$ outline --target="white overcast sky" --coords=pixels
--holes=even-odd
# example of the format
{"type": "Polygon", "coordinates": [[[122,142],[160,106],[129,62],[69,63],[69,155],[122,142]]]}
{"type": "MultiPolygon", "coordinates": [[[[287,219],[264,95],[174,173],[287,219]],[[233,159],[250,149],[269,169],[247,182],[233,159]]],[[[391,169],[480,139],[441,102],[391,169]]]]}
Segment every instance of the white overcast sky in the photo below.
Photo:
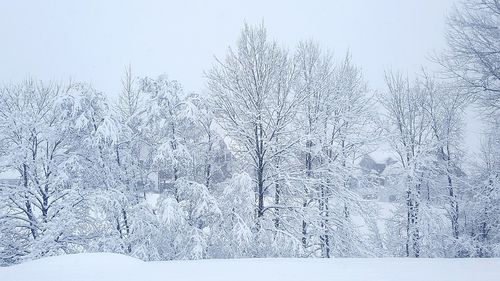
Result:
{"type": "Polygon", "coordinates": [[[245,21],[250,24],[257,24],[263,21],[270,35],[281,44],[291,49],[301,39],[314,39],[324,47],[333,50],[336,56],[340,58],[349,49],[354,60],[362,68],[370,87],[375,90],[384,90],[383,70],[394,69],[414,74],[422,66],[436,68],[428,60],[432,52],[441,50],[445,45],[444,34],[446,16],[453,4],[454,0],[389,0],[273,1],[256,0],[250,1],[34,1],[0,1],[0,82],[15,82],[30,76],[36,79],[66,81],[70,78],[77,81],[91,82],[96,88],[114,98],[120,90],[120,77],[126,64],[131,63],[134,73],[141,76],[155,76],[166,72],[170,78],[179,80],[187,91],[203,92],[206,83],[202,73],[212,65],[214,56],[223,57],[229,45],[233,46],[245,21]]]}

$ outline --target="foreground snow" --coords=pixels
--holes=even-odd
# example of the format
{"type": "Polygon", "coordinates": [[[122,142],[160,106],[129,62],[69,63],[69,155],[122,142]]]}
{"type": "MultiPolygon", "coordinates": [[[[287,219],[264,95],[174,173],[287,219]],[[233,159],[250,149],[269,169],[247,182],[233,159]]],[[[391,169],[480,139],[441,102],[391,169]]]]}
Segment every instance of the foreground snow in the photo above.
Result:
{"type": "Polygon", "coordinates": [[[0,281],[21,281],[25,280],[50,281],[62,280],[67,281],[101,281],[194,280],[212,281],[231,280],[245,281],[266,280],[298,280],[303,281],[326,280],[346,281],[355,280],[371,281],[382,280],[386,281],[395,280],[413,281],[450,280],[456,281],[485,280],[500,280],[500,259],[406,259],[402,258],[364,259],[255,259],[147,262],[125,256],[116,254],[78,254],[46,258],[0,269],[0,281]]]}

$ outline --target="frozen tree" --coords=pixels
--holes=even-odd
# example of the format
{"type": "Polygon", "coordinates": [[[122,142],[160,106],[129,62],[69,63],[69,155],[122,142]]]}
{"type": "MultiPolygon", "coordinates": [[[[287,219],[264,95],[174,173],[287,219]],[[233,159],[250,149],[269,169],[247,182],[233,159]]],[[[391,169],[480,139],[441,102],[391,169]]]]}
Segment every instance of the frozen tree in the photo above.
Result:
{"type": "Polygon", "coordinates": [[[131,233],[129,209],[129,201],[134,199],[128,189],[127,180],[122,169],[118,145],[122,132],[122,128],[113,113],[103,94],[86,85],[81,85],[77,94],[66,95],[63,101],[72,106],[69,114],[79,117],[72,126],[76,131],[72,133],[78,135],[81,139],[73,144],[78,148],[74,152],[76,162],[71,168],[74,174],[73,179],[86,188],[91,192],[87,197],[92,203],[89,207],[91,213],[100,219],[99,224],[95,227],[98,234],[92,242],[99,245],[97,249],[130,253],[132,245],[127,241],[131,233]]]}
{"type": "Polygon", "coordinates": [[[3,170],[15,170],[20,174],[18,185],[2,187],[2,214],[1,219],[6,221],[8,228],[4,230],[9,239],[3,247],[9,248],[10,252],[15,251],[18,258],[23,256],[36,257],[64,252],[74,252],[83,250],[91,233],[91,222],[88,210],[93,186],[85,186],[83,178],[88,177],[88,171],[83,171],[82,167],[89,163],[81,144],[95,145],[95,138],[108,138],[110,123],[105,119],[96,120],[92,114],[94,103],[100,101],[98,96],[91,97],[92,89],[85,85],[77,84],[66,86],[55,84],[45,84],[29,80],[21,84],[2,87],[1,93],[1,104],[2,147],[7,150],[2,153],[4,166],[3,170]]]}
{"type": "MultiPolygon", "coordinates": [[[[314,159],[320,150],[318,148],[320,140],[318,135],[322,129],[322,121],[326,119],[324,115],[326,111],[325,107],[331,94],[331,84],[333,73],[333,67],[330,56],[321,54],[318,46],[311,42],[299,44],[296,57],[298,68],[298,82],[295,87],[301,87],[307,96],[297,117],[297,124],[302,128],[304,136],[305,146],[303,150],[305,161],[303,161],[305,167],[299,170],[306,172],[302,176],[306,177],[304,184],[304,189],[302,201],[303,212],[302,229],[302,242],[304,249],[308,249],[308,226],[307,215],[311,201],[314,197],[311,193],[317,192],[314,177],[318,176],[312,171],[316,169],[314,159]]],[[[327,248],[329,243],[329,236],[326,235],[322,238],[327,248]]],[[[328,208],[327,198],[323,198],[321,206],[328,208]]],[[[328,247],[325,252],[328,254],[328,247]]]]}
{"type": "Polygon", "coordinates": [[[209,190],[213,185],[223,181],[230,176],[232,165],[234,158],[231,152],[228,148],[221,135],[217,130],[219,127],[215,120],[213,109],[206,98],[195,94],[191,94],[187,97],[196,109],[196,114],[191,118],[193,122],[190,127],[189,131],[184,133],[186,138],[189,139],[189,149],[191,152],[191,161],[192,172],[191,179],[204,184],[209,190]]]}
{"type": "Polygon", "coordinates": [[[185,95],[179,83],[168,79],[164,76],[154,79],[145,78],[138,81],[137,89],[127,70],[124,80],[124,88],[117,112],[124,124],[118,150],[120,157],[119,167],[122,171],[122,177],[125,185],[130,185],[127,189],[129,197],[136,198],[139,191],[136,187],[139,182],[144,189],[146,202],[128,200],[133,212],[128,220],[131,225],[130,234],[127,227],[125,233],[130,237],[132,254],[137,255],[145,259],[158,259],[205,258],[213,255],[209,250],[214,233],[214,227],[219,220],[220,214],[219,205],[209,188],[213,184],[223,180],[227,173],[226,162],[223,158],[229,153],[213,127],[213,115],[205,100],[194,94],[185,95]],[[155,227],[155,235],[167,237],[149,240],[145,244],[136,234],[144,235],[143,227],[151,231],[151,226],[155,227]],[[156,201],[151,189],[145,186],[153,175],[156,177],[160,193],[156,201]],[[137,212],[146,212],[146,216],[137,212]],[[175,209],[180,209],[170,214],[175,209]]]}
{"type": "Polygon", "coordinates": [[[498,115],[500,107],[500,74],[499,70],[500,56],[500,33],[499,29],[500,19],[500,3],[496,0],[475,0],[460,3],[452,12],[448,19],[448,28],[446,36],[448,43],[448,47],[444,54],[438,60],[452,79],[456,79],[455,85],[456,91],[462,91],[465,96],[470,96],[477,101],[482,108],[481,113],[489,123],[482,149],[471,178],[464,203],[464,230],[472,239],[471,246],[464,245],[463,255],[482,256],[490,256],[494,252],[490,243],[495,240],[497,222],[494,218],[496,214],[496,180],[498,171],[494,160],[497,155],[498,125],[498,115]]]}
{"type": "Polygon", "coordinates": [[[156,79],[146,78],[140,79],[140,90],[144,98],[143,102],[145,106],[136,114],[140,121],[138,129],[143,144],[147,146],[146,151],[147,157],[146,161],[151,168],[156,170],[157,180],[157,184],[160,192],[167,191],[172,194],[177,193],[173,190],[175,181],[181,176],[185,174],[188,169],[190,154],[183,134],[189,131],[192,121],[194,105],[185,97],[180,84],[177,81],[169,80],[164,74],[156,79]]]}
{"type": "Polygon", "coordinates": [[[255,190],[257,226],[265,213],[269,208],[265,206],[265,198],[271,186],[279,188],[273,181],[271,167],[279,164],[279,159],[295,141],[290,136],[290,125],[296,109],[302,97],[292,90],[291,86],[295,75],[294,67],[285,51],[279,48],[275,42],[268,40],[266,30],[263,26],[253,27],[245,25],[237,44],[237,50],[230,49],[224,61],[218,61],[208,74],[208,86],[213,96],[212,101],[218,122],[230,139],[234,150],[242,153],[247,165],[252,166],[252,176],[256,186],[255,190]]]}
{"type": "Polygon", "coordinates": [[[214,231],[216,231],[213,242],[212,249],[214,257],[229,258],[234,258],[251,257],[256,255],[254,244],[254,237],[252,230],[254,223],[255,204],[254,203],[254,184],[252,178],[246,173],[234,174],[230,179],[218,184],[219,191],[216,196],[219,203],[220,201],[221,220],[214,231]]]}
{"type": "MultiPolygon", "coordinates": [[[[300,182],[303,187],[302,198],[302,206],[304,210],[302,225],[302,245],[310,253],[314,253],[316,249],[315,245],[319,245],[322,257],[337,256],[351,256],[361,249],[362,239],[351,220],[351,216],[366,214],[358,196],[353,190],[353,184],[364,182],[357,168],[356,160],[367,152],[368,144],[374,140],[367,138],[373,117],[370,107],[370,102],[365,83],[359,69],[352,64],[349,54],[335,66],[330,55],[322,53],[318,46],[310,42],[299,43],[296,57],[298,69],[297,87],[304,92],[306,99],[302,104],[296,118],[297,126],[302,129],[301,145],[298,150],[299,157],[305,159],[301,162],[300,175],[305,179],[300,182]]],[[[372,132],[371,137],[376,136],[376,132],[372,132]]]]}
{"type": "Polygon", "coordinates": [[[215,146],[217,141],[223,141],[218,138],[218,134],[214,130],[214,118],[213,113],[211,109],[205,100],[201,100],[199,107],[200,111],[199,117],[197,123],[199,126],[201,133],[204,137],[204,141],[201,146],[202,153],[204,156],[202,167],[203,175],[203,181],[206,187],[209,188],[213,181],[214,167],[214,160],[215,154],[220,153],[224,153],[221,151],[217,151],[215,146]]]}
{"type": "Polygon", "coordinates": [[[101,203],[96,209],[97,213],[101,212],[107,217],[108,225],[107,229],[103,231],[106,242],[101,243],[100,247],[106,247],[106,251],[114,251],[131,254],[137,252],[133,245],[140,239],[136,236],[141,230],[136,229],[137,221],[141,215],[137,212],[151,212],[142,204],[146,196],[146,192],[152,184],[148,177],[148,171],[141,161],[141,141],[139,133],[140,120],[137,116],[142,107],[135,77],[132,73],[131,66],[128,66],[122,79],[122,91],[119,96],[118,104],[114,109],[112,118],[116,119],[116,132],[112,141],[108,141],[101,144],[102,157],[106,160],[101,171],[108,169],[108,173],[101,175],[106,179],[113,179],[113,185],[102,192],[106,195],[98,197],[102,200],[96,201],[101,203]]]}
{"type": "MultiPolygon", "coordinates": [[[[161,215],[168,219],[165,221],[168,232],[159,234],[171,240],[168,244],[174,248],[170,251],[165,251],[166,259],[182,259],[186,258],[193,259],[205,258],[209,256],[208,250],[209,242],[212,238],[213,232],[213,227],[220,218],[221,212],[217,202],[205,185],[181,178],[175,182],[177,194],[174,196],[162,196],[158,202],[161,215]],[[176,215],[170,218],[174,214],[176,215]]],[[[161,248],[165,245],[157,245],[161,248]]]]}
{"type": "Polygon", "coordinates": [[[461,142],[461,120],[466,98],[454,88],[438,81],[424,72],[423,78],[410,82],[408,78],[396,73],[385,74],[389,93],[382,97],[381,101],[386,110],[385,128],[389,142],[398,158],[397,164],[390,171],[392,182],[403,196],[401,200],[402,206],[395,216],[398,226],[396,231],[401,233],[389,236],[390,244],[395,242],[394,253],[413,257],[454,256],[459,254],[460,240],[459,201],[467,181],[461,167],[462,155],[460,148],[461,142]]]}
{"type": "Polygon", "coordinates": [[[448,20],[448,29],[446,37],[448,42],[448,49],[439,60],[453,78],[457,78],[472,96],[480,101],[481,105],[491,114],[496,114],[500,108],[500,71],[499,67],[500,57],[500,32],[499,28],[500,20],[500,3],[496,0],[474,0],[463,2],[453,10],[448,20]]]}
{"type": "Polygon", "coordinates": [[[401,167],[401,183],[405,189],[405,194],[406,219],[405,227],[406,231],[405,236],[406,241],[404,250],[407,256],[419,257],[421,248],[421,203],[422,189],[424,178],[424,168],[428,159],[429,145],[429,118],[425,111],[426,96],[422,90],[418,87],[410,85],[409,79],[404,77],[400,74],[386,73],[386,80],[388,91],[387,95],[382,98],[382,103],[387,111],[388,131],[390,140],[394,150],[397,153],[401,167]]]}
{"type": "Polygon", "coordinates": [[[500,230],[500,224],[499,217],[500,211],[499,206],[500,200],[500,166],[499,162],[500,146],[498,130],[499,126],[498,123],[491,123],[490,132],[486,135],[482,143],[478,163],[474,170],[474,175],[467,205],[469,218],[465,229],[472,239],[472,247],[469,248],[467,254],[471,256],[485,257],[498,256],[500,238],[499,234],[500,230]]]}
{"type": "Polygon", "coordinates": [[[122,83],[122,90],[119,96],[118,105],[117,107],[119,116],[122,116],[124,122],[129,121],[124,119],[129,119],[136,115],[140,109],[141,106],[140,101],[140,92],[137,88],[137,78],[133,76],[131,64],[125,70],[121,83],[122,83]]]}
{"type": "Polygon", "coordinates": [[[466,100],[462,94],[449,85],[437,82],[436,79],[424,73],[423,88],[427,96],[424,107],[427,112],[437,151],[436,171],[446,178],[447,191],[445,196],[449,202],[449,206],[448,210],[451,223],[453,238],[458,239],[460,230],[459,223],[459,203],[458,188],[461,184],[463,173],[460,167],[460,163],[462,159],[460,146],[462,137],[462,116],[466,100]]]}

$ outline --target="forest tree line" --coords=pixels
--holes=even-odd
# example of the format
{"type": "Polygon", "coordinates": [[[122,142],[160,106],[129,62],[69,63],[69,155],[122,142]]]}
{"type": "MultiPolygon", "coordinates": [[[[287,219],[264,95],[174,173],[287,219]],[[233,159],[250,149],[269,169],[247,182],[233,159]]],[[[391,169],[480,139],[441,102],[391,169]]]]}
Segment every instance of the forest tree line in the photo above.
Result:
{"type": "Polygon", "coordinates": [[[245,25],[236,44],[206,72],[207,95],[186,92],[180,83],[163,74],[154,78],[137,76],[129,66],[122,77],[122,90],[116,103],[88,84],[43,82],[32,79],[0,86],[0,170],[16,174],[15,180],[0,184],[0,264],[6,265],[44,256],[84,252],[117,252],[148,260],[257,257],[491,257],[500,255],[500,3],[495,0],[474,0],[459,5],[448,17],[447,49],[434,57],[440,72],[423,71],[410,76],[389,69],[384,75],[386,88],[383,92],[371,91],[360,69],[348,54],[339,58],[312,41],[299,42],[291,51],[267,36],[266,27],[245,25]],[[465,111],[471,106],[479,108],[487,128],[478,155],[464,152],[465,111]],[[389,147],[394,158],[382,175],[363,169],[359,161],[382,146],[389,147]],[[392,203],[362,197],[362,190],[376,191],[389,187],[398,195],[392,203]]]}

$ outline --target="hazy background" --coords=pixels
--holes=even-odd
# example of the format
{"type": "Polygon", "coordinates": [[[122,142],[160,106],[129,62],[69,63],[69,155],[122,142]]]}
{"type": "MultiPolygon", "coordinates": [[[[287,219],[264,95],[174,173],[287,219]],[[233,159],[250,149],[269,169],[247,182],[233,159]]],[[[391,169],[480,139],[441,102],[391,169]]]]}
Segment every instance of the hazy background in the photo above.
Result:
{"type": "MultiPolygon", "coordinates": [[[[432,69],[437,69],[427,58],[445,46],[444,32],[446,16],[453,4],[453,0],[408,0],[350,1],[346,0],[324,1],[206,1],[113,1],[1,1],[0,6],[0,82],[15,82],[31,76],[37,79],[64,81],[69,79],[91,83],[114,100],[120,90],[120,78],[126,65],[130,63],[136,76],[154,76],[164,73],[181,82],[188,91],[204,92],[205,79],[202,73],[212,65],[214,56],[223,57],[229,45],[234,45],[243,23],[256,24],[264,21],[270,35],[280,43],[292,49],[300,39],[314,39],[324,48],[332,49],[337,58],[343,56],[348,49],[352,53],[354,62],[361,66],[371,89],[378,91],[384,91],[383,71],[389,69],[401,70],[410,74],[418,71],[422,66],[432,69]]],[[[479,143],[480,124],[473,113],[469,113],[466,137],[467,151],[476,151],[479,143]]]]}

